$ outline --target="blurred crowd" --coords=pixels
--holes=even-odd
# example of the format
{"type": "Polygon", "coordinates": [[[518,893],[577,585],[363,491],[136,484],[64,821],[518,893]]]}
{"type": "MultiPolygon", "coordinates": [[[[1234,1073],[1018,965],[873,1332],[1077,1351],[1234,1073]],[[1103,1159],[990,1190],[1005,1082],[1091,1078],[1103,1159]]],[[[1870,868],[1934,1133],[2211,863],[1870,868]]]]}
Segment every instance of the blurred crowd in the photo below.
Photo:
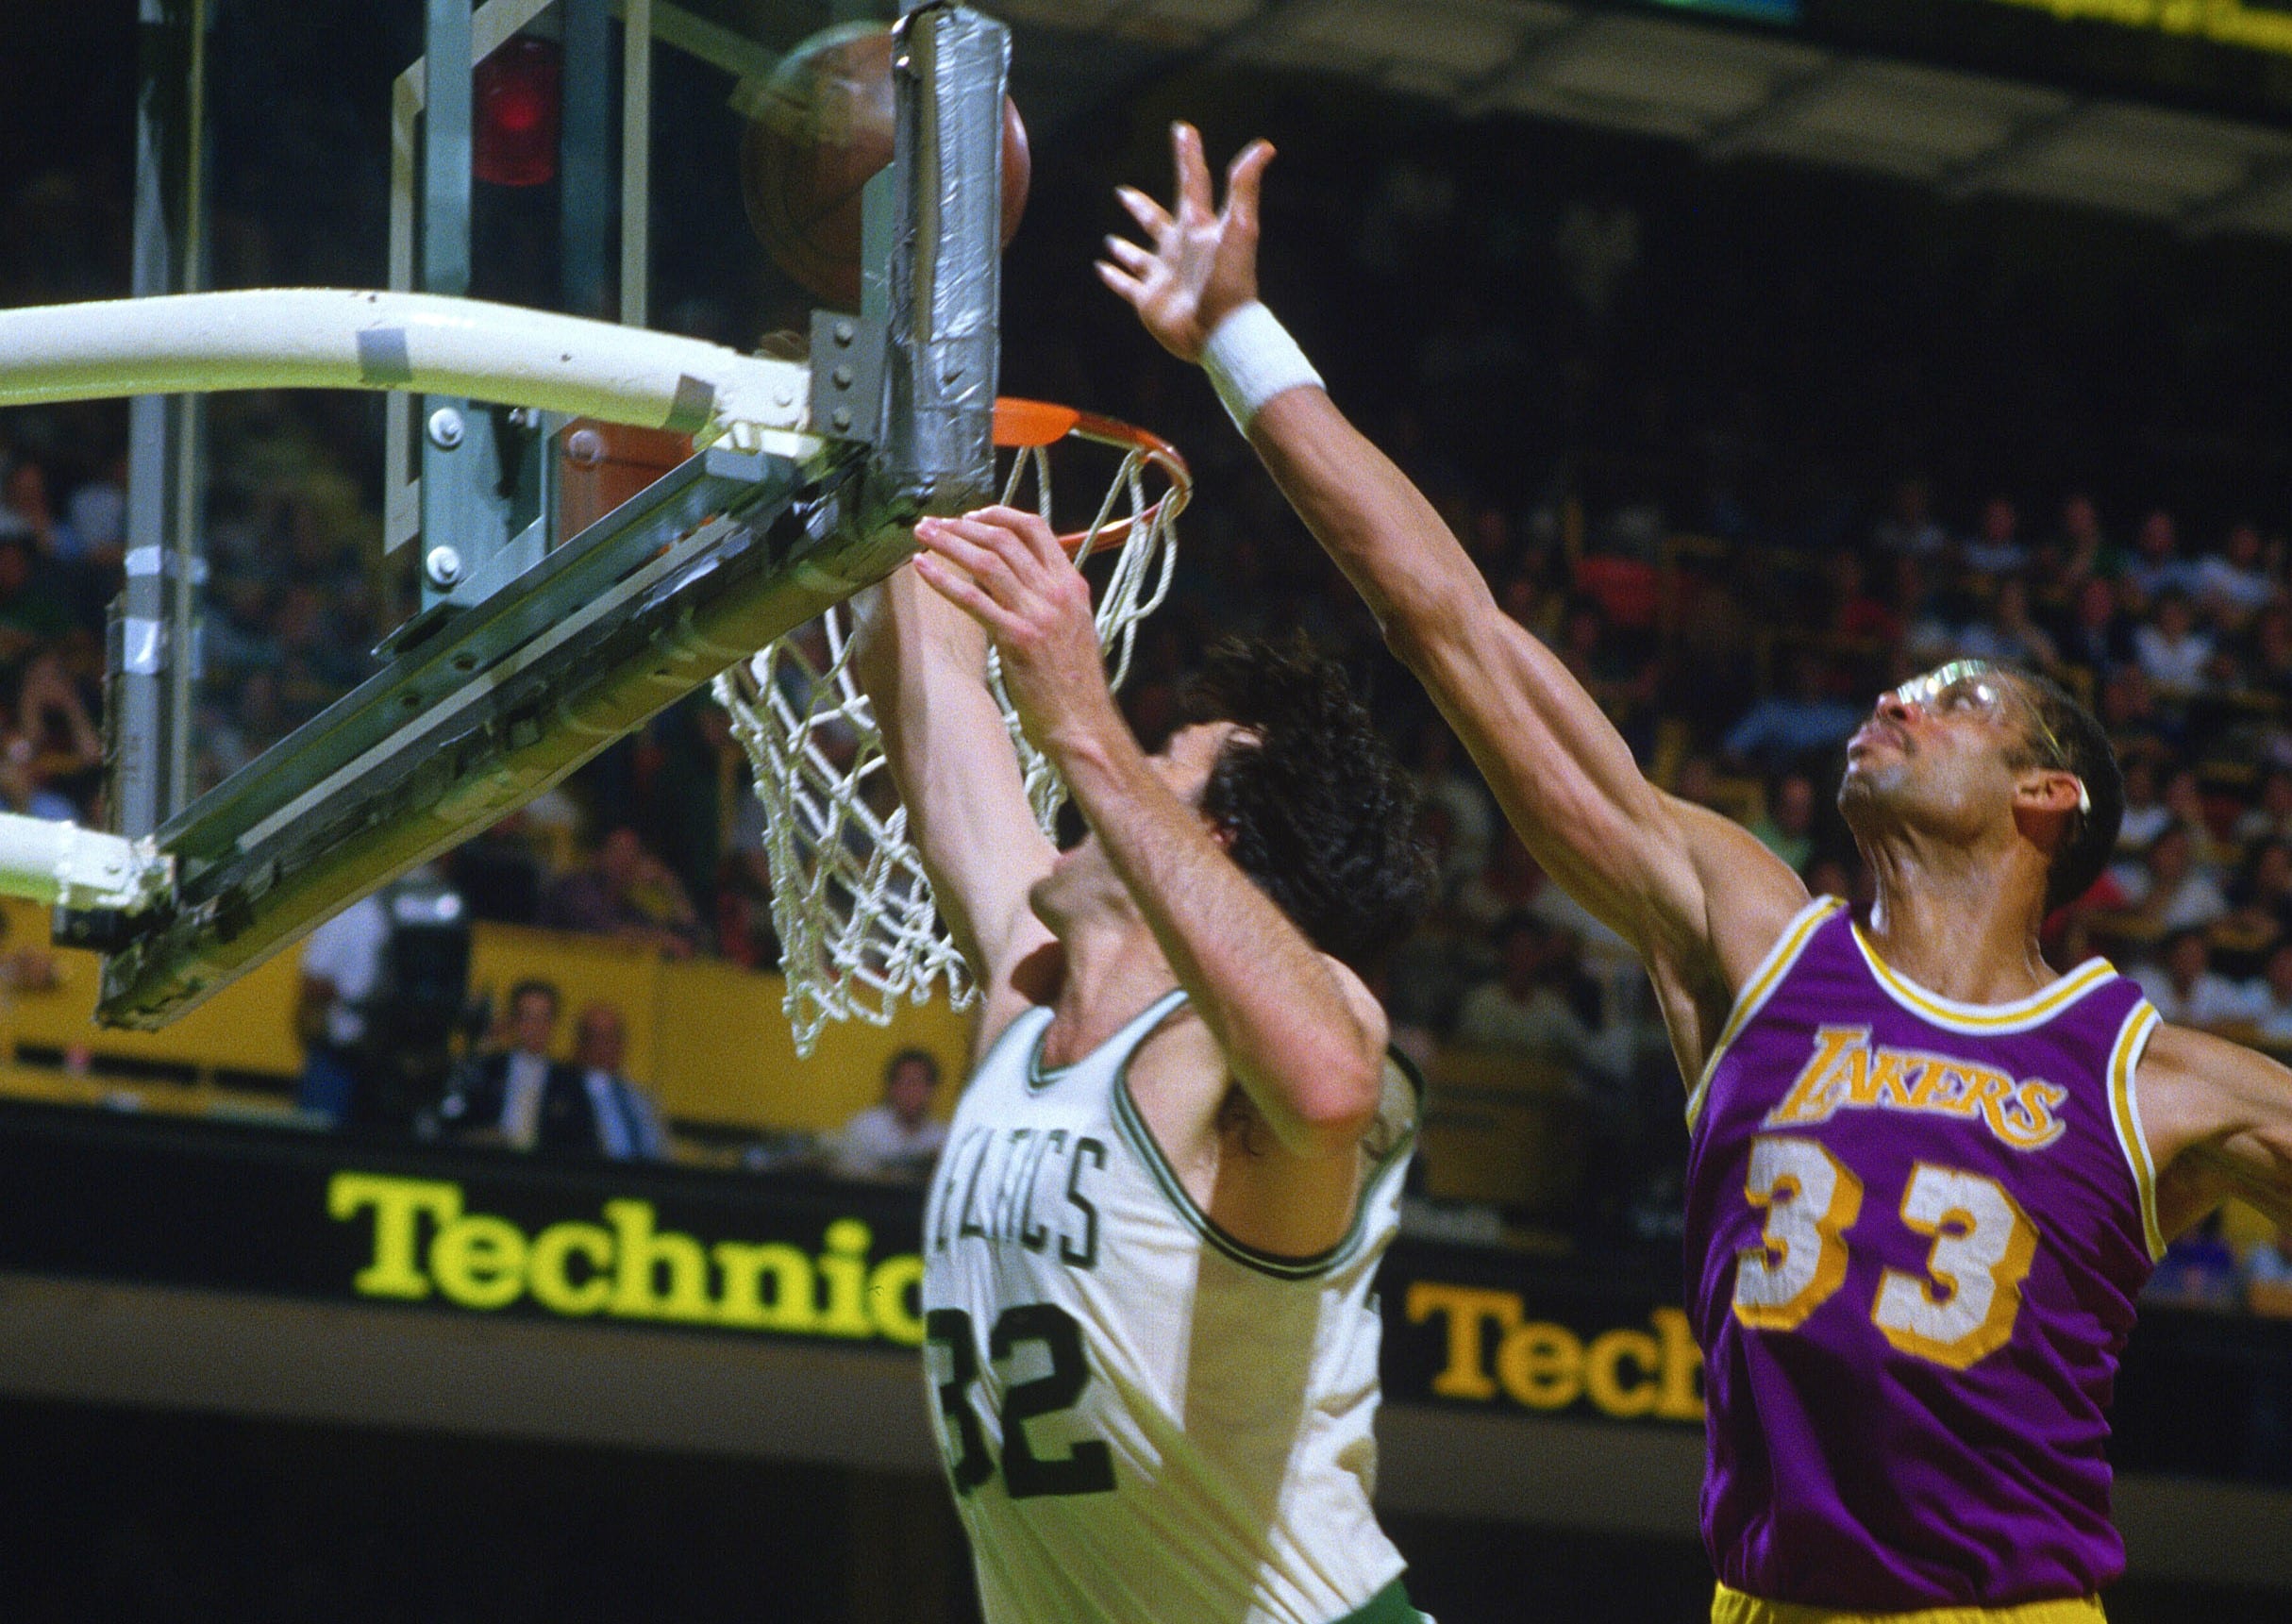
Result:
{"type": "MultiPolygon", "coordinates": [[[[2209,260],[2189,300],[2251,352],[2223,357],[2197,325],[2112,368],[2091,339],[2161,273],[2127,242],[2087,234],[2076,264],[2056,268],[2037,226],[1971,221],[1879,189],[1773,182],[1562,131],[1509,142],[1457,129],[1406,134],[1254,94],[1207,121],[1214,146],[1263,129],[1283,140],[1266,207],[1265,288],[1348,408],[1447,516],[1505,610],[1563,655],[1662,786],[1739,820],[1819,891],[1866,900],[1868,880],[1832,803],[1845,741],[1882,688],[1961,655],[2026,663],[2090,700],[2124,758],[2129,805],[2116,862],[2094,890],[2047,922],[2046,949],[2061,966],[2099,951],[2139,978],[2166,1016],[2292,1053],[2292,551],[2276,460],[2284,325],[2209,260]],[[1837,255],[1779,274],[1771,243],[1829,238],[1837,255]]],[[[1008,262],[1005,390],[1111,410],[1168,435],[1192,458],[1199,482],[1170,603],[1142,629],[1124,706],[1149,745],[1174,725],[1184,677],[1215,636],[1302,627],[1351,662],[1420,781],[1443,884],[1425,927],[1394,950],[1384,989],[1402,1041],[1425,1059],[1497,1054],[1558,1077],[1582,1135],[1575,1204],[1600,1230],[1661,1239],[1677,1220],[1679,1080],[1640,976],[1620,943],[1556,889],[1509,830],[1471,763],[1251,461],[1205,387],[1151,347],[1087,274],[1113,177],[1159,184],[1162,131],[1039,154],[1033,217],[1008,262]]],[[[375,669],[370,649],[415,607],[409,554],[381,548],[378,404],[369,397],[250,393],[210,399],[195,767],[202,788],[241,768],[375,669]]],[[[609,935],[669,955],[777,964],[762,819],[725,714],[696,696],[449,858],[443,873],[475,917],[609,935]]],[[[104,610],[124,579],[125,410],[112,403],[0,412],[0,806],[101,823],[104,610]]],[[[124,293],[127,213],[114,183],[70,165],[0,178],[0,307],[124,293]]],[[[218,188],[222,284],[359,278],[366,214],[328,224],[325,191],[293,232],[260,214],[261,189],[249,179],[218,188]]],[[[2271,1247],[2195,1236],[2160,1286],[2197,1299],[2284,1303],[2292,1269],[2271,1247]]],[[[663,303],[662,324],[738,343],[802,316],[762,281],[663,303]]],[[[463,1101],[494,1131],[531,1140],[557,1082],[463,1101]]],[[[920,1077],[890,1080],[874,1137],[912,1158],[920,1077]]],[[[596,1105],[614,1144],[652,1144],[650,1128],[596,1105]]]]}

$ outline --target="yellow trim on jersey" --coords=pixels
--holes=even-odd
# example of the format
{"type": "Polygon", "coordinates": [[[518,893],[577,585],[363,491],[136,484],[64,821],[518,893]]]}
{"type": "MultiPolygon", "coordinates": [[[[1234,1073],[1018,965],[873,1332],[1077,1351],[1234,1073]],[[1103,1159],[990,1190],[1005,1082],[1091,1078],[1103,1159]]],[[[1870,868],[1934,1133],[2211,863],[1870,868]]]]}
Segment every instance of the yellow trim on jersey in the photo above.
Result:
{"type": "Polygon", "coordinates": [[[1738,993],[1735,1006],[1711,1051],[1686,1103],[1686,1121],[1692,1132],[1716,1066],[1741,1030],[1757,1013],[1801,953],[1815,929],[1825,920],[1847,906],[1843,900],[1830,896],[1814,897],[1788,925],[1738,993]]]}
{"type": "Polygon", "coordinates": [[[1970,1004],[1943,996],[1918,985],[1891,968],[1879,956],[1857,925],[1852,937],[1876,979],[1897,1002],[1933,1024],[1966,1033],[1986,1034],[2023,1030],[2040,1024],[2115,975],[2114,966],[2103,958],[2091,958],[2050,984],[2023,998],[1994,1005],[1970,1004]]]}
{"type": "Polygon", "coordinates": [[[2147,1000],[2137,1003],[2129,1014],[2113,1049],[2107,1072],[2113,1126],[2136,1185],[2144,1233],[2152,1263],[2163,1258],[2167,1246],[2156,1213],[2155,1170],[2140,1119],[2135,1076],[2139,1058],[2162,1018],[2147,1000]]]}
{"type": "Polygon", "coordinates": [[[2105,1616],[2098,1597],[2038,1601],[2002,1608],[1953,1607],[1879,1614],[1860,1613],[1764,1600],[1721,1583],[1716,1586],[1711,1613],[1713,1624],[2103,1624],[2105,1616]]]}

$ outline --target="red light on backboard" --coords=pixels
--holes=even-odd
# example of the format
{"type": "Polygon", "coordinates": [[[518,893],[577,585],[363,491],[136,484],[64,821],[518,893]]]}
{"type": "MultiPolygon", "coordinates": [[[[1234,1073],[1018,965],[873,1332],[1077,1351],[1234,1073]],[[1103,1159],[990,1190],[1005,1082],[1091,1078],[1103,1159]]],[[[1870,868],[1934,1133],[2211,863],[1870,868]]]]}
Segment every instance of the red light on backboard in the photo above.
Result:
{"type": "Polygon", "coordinates": [[[543,184],[555,178],[561,107],[560,46],[552,41],[523,36],[510,40],[477,66],[474,78],[474,174],[481,180],[504,186],[524,187],[543,184]]]}

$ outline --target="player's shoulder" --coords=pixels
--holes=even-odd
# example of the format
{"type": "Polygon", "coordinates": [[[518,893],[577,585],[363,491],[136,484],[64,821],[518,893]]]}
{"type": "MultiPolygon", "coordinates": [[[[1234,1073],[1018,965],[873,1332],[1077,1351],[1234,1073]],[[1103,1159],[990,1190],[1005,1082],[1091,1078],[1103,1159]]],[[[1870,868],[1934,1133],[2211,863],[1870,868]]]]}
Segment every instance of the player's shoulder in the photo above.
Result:
{"type": "Polygon", "coordinates": [[[1684,939],[1677,949],[1707,955],[1709,969],[1731,997],[1740,993],[1809,911],[1812,896],[1801,878],[1748,829],[1714,810],[1666,795],[1662,803],[1676,821],[1699,881],[1701,918],[1683,922],[1684,939]]]}
{"type": "Polygon", "coordinates": [[[2162,1169],[2184,1149],[2212,1142],[2283,1114],[2292,1096],[2292,1070],[2270,1057],[2219,1035],[2160,1020],[2143,1048],[2133,1075],[2139,1113],[2151,1155],[2162,1169]]]}

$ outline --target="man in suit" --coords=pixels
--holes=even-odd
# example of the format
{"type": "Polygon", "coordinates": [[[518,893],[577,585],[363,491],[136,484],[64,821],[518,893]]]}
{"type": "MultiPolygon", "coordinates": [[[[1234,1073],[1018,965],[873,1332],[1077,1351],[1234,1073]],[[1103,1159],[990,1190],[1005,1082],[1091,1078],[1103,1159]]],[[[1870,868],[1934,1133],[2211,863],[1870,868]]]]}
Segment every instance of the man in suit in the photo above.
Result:
{"type": "Polygon", "coordinates": [[[522,1151],[593,1152],[595,1146],[594,1121],[577,1073],[548,1055],[560,1003],[558,988],[544,979],[527,979],[511,988],[507,1027],[510,1047],[480,1057],[464,1074],[440,1108],[441,1127],[447,1135],[467,1144],[490,1144],[522,1151]]]}
{"type": "Polygon", "coordinates": [[[594,1151],[610,1160],[661,1161],[667,1154],[666,1134],[656,1106],[643,1088],[622,1072],[627,1044],[625,1020],[618,1010],[608,1004],[591,1003],[577,1016],[574,1063],[593,1121],[594,1151]]]}

